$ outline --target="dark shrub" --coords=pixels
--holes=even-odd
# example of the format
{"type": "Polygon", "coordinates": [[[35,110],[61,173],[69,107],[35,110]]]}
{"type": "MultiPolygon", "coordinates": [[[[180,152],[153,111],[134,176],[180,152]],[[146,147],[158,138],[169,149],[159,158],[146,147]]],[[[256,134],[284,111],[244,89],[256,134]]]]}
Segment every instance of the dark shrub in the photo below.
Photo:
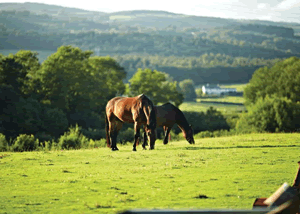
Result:
{"type": "Polygon", "coordinates": [[[8,149],[8,142],[6,141],[5,134],[4,136],[1,132],[0,135],[0,152],[7,151],[8,149]]]}
{"type": "Polygon", "coordinates": [[[21,134],[15,139],[13,146],[13,151],[23,152],[24,151],[32,151],[36,149],[38,145],[38,139],[37,141],[33,135],[21,134]]]}
{"type": "Polygon", "coordinates": [[[80,131],[80,129],[77,125],[76,127],[69,128],[69,131],[65,133],[59,138],[58,143],[59,147],[62,149],[78,149],[87,147],[89,143],[89,139],[83,135],[80,131]]]}

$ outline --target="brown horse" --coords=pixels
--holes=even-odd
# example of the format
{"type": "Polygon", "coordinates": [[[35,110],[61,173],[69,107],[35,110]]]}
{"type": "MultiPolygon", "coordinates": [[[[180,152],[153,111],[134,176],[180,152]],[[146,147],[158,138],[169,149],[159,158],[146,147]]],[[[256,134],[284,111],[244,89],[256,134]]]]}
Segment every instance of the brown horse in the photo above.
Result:
{"type": "Polygon", "coordinates": [[[123,123],[134,123],[135,136],[135,140],[133,146],[133,151],[136,151],[136,146],[139,143],[140,129],[142,125],[147,128],[146,134],[149,139],[150,143],[150,149],[154,149],[154,146],[156,138],[156,115],[154,109],[153,103],[148,97],[143,94],[135,97],[116,97],[107,102],[106,109],[106,132],[107,146],[111,148],[113,152],[118,149],[116,145],[117,137],[118,132],[121,130],[123,123]]]}
{"type": "MultiPolygon", "coordinates": [[[[181,129],[186,140],[191,144],[195,144],[195,142],[193,136],[193,130],[191,126],[187,121],[182,111],[172,104],[171,103],[167,103],[159,106],[154,106],[154,108],[156,113],[157,127],[163,127],[165,134],[164,140],[164,144],[168,144],[168,138],[170,131],[174,124],[177,124],[180,129],[181,129]]],[[[144,136],[144,140],[143,147],[144,149],[147,143],[147,140],[144,136]]],[[[146,132],[143,134],[146,135],[146,132]]],[[[147,130],[147,128],[144,129],[147,130]]]]}

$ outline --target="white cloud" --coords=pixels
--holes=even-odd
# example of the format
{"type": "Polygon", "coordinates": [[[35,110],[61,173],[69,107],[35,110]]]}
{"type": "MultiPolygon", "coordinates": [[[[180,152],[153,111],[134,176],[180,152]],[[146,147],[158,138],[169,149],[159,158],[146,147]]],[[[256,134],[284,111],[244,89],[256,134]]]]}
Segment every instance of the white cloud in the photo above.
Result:
{"type": "Polygon", "coordinates": [[[269,7],[269,5],[265,3],[258,3],[257,6],[258,9],[265,9],[269,7]]]}
{"type": "Polygon", "coordinates": [[[299,7],[300,5],[300,1],[298,0],[285,0],[283,1],[274,7],[274,9],[286,10],[289,9],[296,7],[299,7]]]}

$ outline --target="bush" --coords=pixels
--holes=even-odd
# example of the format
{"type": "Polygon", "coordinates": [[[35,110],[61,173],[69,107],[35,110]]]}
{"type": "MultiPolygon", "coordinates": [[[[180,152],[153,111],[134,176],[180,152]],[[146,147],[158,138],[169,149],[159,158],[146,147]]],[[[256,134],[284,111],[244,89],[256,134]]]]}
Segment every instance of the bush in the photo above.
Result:
{"type": "MultiPolygon", "coordinates": [[[[197,133],[208,130],[208,131],[212,131],[225,129],[229,130],[231,128],[230,127],[225,118],[220,111],[218,111],[212,107],[208,108],[210,109],[207,109],[206,113],[202,112],[183,112],[189,124],[191,124],[195,133],[197,133]]],[[[175,132],[178,133],[180,132],[180,128],[174,127],[175,132]]]]}
{"type": "MultiPolygon", "coordinates": [[[[126,144],[128,142],[134,142],[134,138],[135,132],[134,134],[134,129],[130,128],[127,129],[123,131],[120,131],[118,134],[117,140],[118,142],[122,142],[122,144],[126,144]]],[[[142,137],[143,133],[143,132],[141,131],[140,133],[142,137]]]]}
{"type": "Polygon", "coordinates": [[[195,135],[194,137],[195,139],[200,138],[207,138],[220,137],[236,135],[239,134],[234,130],[229,130],[231,131],[225,130],[218,130],[211,132],[212,131],[207,131],[201,132],[195,135]]]}
{"type": "Polygon", "coordinates": [[[236,130],[239,131],[243,131],[247,129],[254,130],[261,132],[290,132],[297,131],[300,127],[299,121],[300,119],[300,103],[295,103],[290,100],[286,98],[277,98],[267,96],[264,99],[260,97],[254,105],[250,107],[248,113],[243,115],[237,123],[236,130]]]}
{"type": "Polygon", "coordinates": [[[107,147],[106,140],[107,139],[95,140],[95,141],[91,139],[89,141],[88,148],[96,148],[103,147],[107,147]]]}
{"type": "Polygon", "coordinates": [[[44,123],[43,128],[47,134],[48,133],[57,137],[61,134],[67,129],[68,125],[68,121],[66,115],[61,109],[55,108],[46,108],[44,111],[43,117],[42,119],[44,123]]]}
{"type": "Polygon", "coordinates": [[[97,140],[102,139],[106,139],[106,134],[105,129],[94,129],[88,128],[90,129],[81,129],[82,134],[90,139],[97,140]]]}
{"type": "Polygon", "coordinates": [[[58,142],[58,146],[62,149],[76,149],[85,148],[87,147],[89,143],[89,139],[83,135],[80,131],[80,129],[76,124],[76,127],[73,127],[69,128],[69,131],[65,133],[59,138],[58,142]]]}
{"type": "Polygon", "coordinates": [[[44,146],[46,141],[52,142],[50,141],[54,140],[54,136],[51,136],[51,135],[44,132],[37,132],[39,133],[35,134],[35,138],[39,140],[40,144],[42,144],[44,146]]]}
{"type": "Polygon", "coordinates": [[[13,146],[13,151],[23,152],[24,151],[31,151],[35,150],[38,146],[38,140],[35,139],[34,135],[20,134],[15,140],[13,146]]]}
{"type": "Polygon", "coordinates": [[[195,139],[200,138],[209,138],[214,137],[213,132],[208,131],[205,131],[197,133],[194,137],[195,139]]]}
{"type": "Polygon", "coordinates": [[[0,152],[7,151],[8,149],[8,142],[6,141],[5,134],[4,136],[1,132],[0,135],[0,152]]]}

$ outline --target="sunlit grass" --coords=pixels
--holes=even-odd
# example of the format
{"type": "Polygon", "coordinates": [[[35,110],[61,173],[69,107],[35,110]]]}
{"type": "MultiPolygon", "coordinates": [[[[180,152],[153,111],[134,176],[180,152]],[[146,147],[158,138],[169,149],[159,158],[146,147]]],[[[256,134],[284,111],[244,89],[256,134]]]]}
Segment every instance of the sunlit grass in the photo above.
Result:
{"type": "Polygon", "coordinates": [[[199,98],[198,97],[197,102],[205,101],[203,102],[211,102],[216,103],[214,102],[224,103],[241,104],[245,103],[244,102],[244,98],[241,96],[223,96],[219,97],[207,97],[199,98]]]}
{"type": "Polygon", "coordinates": [[[251,209],[256,197],[267,197],[275,191],[284,182],[291,184],[295,176],[298,165],[299,155],[299,134],[254,134],[248,135],[208,139],[196,139],[196,145],[189,145],[186,141],[172,142],[164,146],[161,141],[157,141],[155,150],[142,150],[140,145],[137,152],[132,152],[132,145],[119,146],[120,151],[112,152],[107,148],[102,148],[87,150],[13,153],[8,152],[0,153],[0,183],[1,187],[0,196],[0,213],[9,213],[115,213],[126,209],[141,208],[198,209],[209,208],[220,208],[251,209]]]}
{"type": "Polygon", "coordinates": [[[247,86],[247,83],[243,83],[245,84],[228,84],[220,85],[221,88],[236,88],[237,90],[237,92],[243,92],[245,87],[247,86]]]}
{"type": "Polygon", "coordinates": [[[215,108],[216,109],[222,113],[224,116],[229,115],[238,114],[244,111],[246,111],[246,107],[241,105],[237,105],[218,103],[210,103],[192,102],[184,102],[179,106],[180,110],[185,111],[204,112],[205,112],[211,107],[215,108]]]}

